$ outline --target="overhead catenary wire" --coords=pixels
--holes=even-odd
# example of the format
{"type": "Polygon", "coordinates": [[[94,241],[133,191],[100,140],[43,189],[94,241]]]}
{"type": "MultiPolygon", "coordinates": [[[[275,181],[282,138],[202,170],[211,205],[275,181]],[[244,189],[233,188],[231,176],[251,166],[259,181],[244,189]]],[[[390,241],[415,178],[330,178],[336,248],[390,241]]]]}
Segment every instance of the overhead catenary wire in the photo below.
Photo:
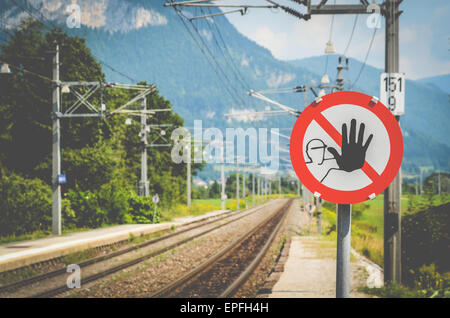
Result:
{"type": "Polygon", "coordinates": [[[365,56],[363,64],[362,64],[358,74],[354,81],[351,85],[351,90],[354,87],[360,78],[361,75],[364,69],[367,62],[368,57],[370,53],[377,31],[377,28],[374,28],[374,29],[369,45],[367,52],[365,56]]]}
{"type": "MultiPolygon", "coordinates": [[[[245,104],[244,100],[242,99],[240,95],[237,91],[232,82],[222,67],[221,67],[219,62],[203,38],[200,32],[194,23],[184,16],[185,15],[181,12],[182,15],[188,20],[189,20],[193,28],[197,34],[200,39],[201,42],[206,49],[206,50],[209,54],[216,65],[218,69],[222,74],[228,83],[235,96],[239,102],[238,101],[238,105],[240,103],[245,104]]],[[[212,36],[215,40],[214,34],[213,33],[212,36]]]]}
{"type": "Polygon", "coordinates": [[[347,53],[348,51],[353,38],[354,33],[356,28],[357,22],[359,16],[358,13],[355,17],[351,33],[347,44],[345,49],[343,53],[343,56],[347,56],[347,53]]]}
{"type": "MultiPolygon", "coordinates": [[[[250,86],[244,78],[241,72],[237,66],[236,65],[231,54],[228,46],[225,41],[221,31],[215,20],[212,24],[206,18],[208,25],[214,25],[215,28],[224,47],[224,50],[221,49],[222,52],[225,60],[227,59],[226,56],[227,56],[230,62],[231,68],[236,78],[241,84],[244,89],[248,91],[252,89],[251,88],[250,86]]],[[[255,105],[253,98],[252,100],[251,98],[251,103],[254,107],[255,105]]],[[[211,26],[210,29],[212,33],[214,38],[215,38],[214,33],[211,26]]],[[[210,9],[208,8],[207,8],[209,13],[212,13],[210,9]]],[[[217,44],[220,49],[220,47],[216,39],[216,44],[217,44]]],[[[203,8],[202,11],[203,13],[203,8]]]]}
{"type": "MultiPolygon", "coordinates": [[[[213,61],[211,61],[211,57],[209,57],[205,50],[189,28],[185,21],[186,18],[179,9],[174,6],[174,10],[190,36],[194,41],[197,46],[205,57],[207,61],[210,65],[212,69],[219,79],[220,81],[224,82],[223,78],[219,73],[219,72],[214,65],[213,61]]],[[[239,101],[231,91],[227,85],[224,85],[224,87],[227,92],[234,101],[238,104],[240,103],[239,101]]],[[[193,24],[194,29],[199,36],[200,40],[204,43],[203,39],[198,31],[198,28],[197,31],[195,27],[193,24]]],[[[174,1],[166,0],[169,3],[174,1]]],[[[210,51],[209,54],[211,54],[213,58],[214,56],[210,51]]],[[[227,79],[226,75],[225,73],[225,76],[227,79]]],[[[209,50],[208,47],[207,50],[209,50]]],[[[223,69],[222,72],[223,74],[223,69]]]]}

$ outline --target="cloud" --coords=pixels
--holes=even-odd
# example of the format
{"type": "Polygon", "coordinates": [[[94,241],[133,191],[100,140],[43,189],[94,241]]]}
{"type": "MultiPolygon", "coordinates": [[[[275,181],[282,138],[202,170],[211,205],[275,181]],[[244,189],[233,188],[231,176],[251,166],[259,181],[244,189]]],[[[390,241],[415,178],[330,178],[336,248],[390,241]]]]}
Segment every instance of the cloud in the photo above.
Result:
{"type": "Polygon", "coordinates": [[[209,41],[213,40],[212,39],[212,33],[209,31],[205,29],[201,29],[199,33],[205,38],[209,41]]]}
{"type": "Polygon", "coordinates": [[[277,75],[276,73],[271,73],[269,79],[266,80],[267,85],[272,88],[278,87],[280,86],[288,83],[296,78],[296,76],[295,74],[287,73],[281,73],[277,75]]]}
{"type": "Polygon", "coordinates": [[[264,120],[268,119],[262,114],[257,112],[257,110],[253,109],[236,109],[232,108],[229,113],[231,115],[228,119],[228,122],[232,122],[231,118],[239,122],[245,122],[243,123],[251,122],[255,122],[264,120]]]}
{"type": "Polygon", "coordinates": [[[138,8],[136,15],[135,25],[136,29],[139,29],[148,25],[156,26],[161,25],[166,25],[167,23],[167,18],[158,13],[151,10],[149,11],[143,8],[138,8]]]}
{"type": "Polygon", "coordinates": [[[259,44],[264,47],[270,50],[274,56],[280,58],[286,51],[287,46],[288,48],[289,42],[288,37],[286,33],[277,33],[273,32],[270,28],[266,26],[261,27],[257,28],[252,39],[259,44]]]}
{"type": "Polygon", "coordinates": [[[249,66],[249,62],[245,56],[243,56],[241,62],[241,66],[249,66]]]}
{"type": "MultiPolygon", "coordinates": [[[[50,20],[61,24],[65,23],[70,13],[66,11],[68,5],[76,4],[80,7],[81,15],[81,25],[91,28],[99,28],[111,32],[125,32],[150,26],[163,26],[168,24],[168,19],[162,14],[153,9],[147,9],[132,2],[120,0],[29,0],[32,5],[41,12],[43,16],[50,20]]],[[[19,13],[15,10],[6,15],[10,24],[15,21],[18,24],[17,20],[26,17],[26,13],[19,13]]]]}

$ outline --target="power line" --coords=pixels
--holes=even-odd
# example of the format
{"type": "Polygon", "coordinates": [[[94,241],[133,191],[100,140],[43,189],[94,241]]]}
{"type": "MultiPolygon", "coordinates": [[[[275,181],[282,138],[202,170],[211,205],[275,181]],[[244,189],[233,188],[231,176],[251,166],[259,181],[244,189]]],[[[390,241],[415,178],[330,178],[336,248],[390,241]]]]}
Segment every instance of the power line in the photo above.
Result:
{"type": "Polygon", "coordinates": [[[215,56],[211,51],[201,35],[197,27],[190,21],[191,24],[198,36],[199,36],[200,40],[214,61],[218,68],[222,73],[225,78],[229,83],[229,85],[236,95],[238,100],[243,104],[245,104],[245,103],[235,88],[232,84],[232,82],[227,75],[220,65],[215,56]]]}
{"type": "Polygon", "coordinates": [[[353,37],[357,22],[359,15],[357,15],[359,14],[355,15],[355,19],[354,22],[350,36],[349,40],[343,54],[345,56],[347,56],[347,53],[351,42],[353,37]]]}
{"type": "MultiPolygon", "coordinates": [[[[234,62],[228,47],[225,42],[221,32],[218,26],[217,27],[217,23],[213,23],[222,42],[225,48],[225,52],[226,52],[240,80],[244,87],[245,88],[249,90],[251,89],[247,82],[246,82],[238,68],[236,66],[234,62]]],[[[208,8],[209,13],[211,13],[211,10],[208,8]]]]}
{"type": "MultiPolygon", "coordinates": [[[[183,18],[184,17],[186,18],[175,6],[174,9],[181,21],[191,37],[194,41],[204,56],[205,56],[206,60],[210,65],[213,70],[221,81],[223,81],[222,77],[221,77],[208,56],[202,46],[193,34],[185,22],[183,18]]],[[[238,104],[240,103],[238,99],[233,95],[227,85],[223,85],[228,93],[233,100],[238,104]]],[[[196,32],[199,36],[200,40],[204,43],[204,42],[200,34],[194,25],[191,22],[191,24],[196,32]]],[[[204,45],[208,50],[213,59],[215,59],[214,55],[210,52],[208,47],[204,45]]],[[[218,66],[218,67],[224,75],[223,69],[222,71],[219,65],[218,66]]],[[[229,80],[226,76],[226,74],[225,73],[225,78],[229,80]]],[[[170,1],[166,0],[166,3],[170,1]]],[[[217,61],[215,61],[216,63],[217,65],[217,61]]]]}
{"type": "Polygon", "coordinates": [[[377,30],[377,28],[374,28],[374,31],[371,40],[369,44],[368,50],[365,57],[364,61],[357,76],[355,80],[351,86],[353,88],[358,81],[364,69],[367,62],[368,57],[370,53],[374,40],[377,30]]]}
{"type": "Polygon", "coordinates": [[[11,67],[19,71],[27,73],[33,75],[50,82],[53,82],[53,80],[48,77],[45,76],[28,70],[22,67],[16,66],[8,62],[8,61],[3,60],[1,61],[6,63],[11,67]]]}
{"type": "MultiPolygon", "coordinates": [[[[216,22],[210,23],[208,19],[206,19],[208,25],[211,31],[216,44],[219,48],[223,55],[224,59],[230,67],[236,78],[240,83],[244,89],[250,92],[251,88],[245,80],[242,75],[239,69],[234,62],[228,47],[226,44],[221,32],[216,22]],[[219,36],[224,47],[224,51],[222,49],[217,41],[214,31],[210,25],[213,24],[219,36]],[[230,63],[228,63],[227,58],[228,55],[228,61],[229,59],[230,63]]],[[[255,100],[251,99],[251,102],[254,107],[254,101],[255,100]]],[[[210,14],[212,13],[210,9],[208,7],[208,11],[210,14]]],[[[201,10],[204,15],[203,9],[201,9],[201,10]]]]}

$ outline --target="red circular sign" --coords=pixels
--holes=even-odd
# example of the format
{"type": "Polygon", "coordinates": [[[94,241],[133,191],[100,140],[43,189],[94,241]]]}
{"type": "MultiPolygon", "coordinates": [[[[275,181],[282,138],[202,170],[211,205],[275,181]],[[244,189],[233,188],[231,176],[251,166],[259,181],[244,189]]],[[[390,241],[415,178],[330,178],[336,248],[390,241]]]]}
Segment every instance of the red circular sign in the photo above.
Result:
{"type": "MultiPolygon", "coordinates": [[[[308,190],[325,200],[341,204],[349,204],[361,202],[373,198],[387,188],[397,174],[402,162],[403,152],[403,139],[399,124],[388,108],[375,98],[360,92],[342,91],[326,95],[310,104],[297,119],[292,131],[290,141],[290,156],[293,167],[300,180],[308,190]],[[358,172],[362,171],[370,182],[358,189],[346,190],[337,189],[326,185],[311,172],[307,165],[307,160],[311,161],[304,139],[309,126],[313,123],[325,131],[340,148],[343,143],[343,136],[347,137],[347,127],[342,126],[342,134],[338,132],[339,127],[334,127],[327,118],[323,115],[323,111],[330,110],[335,107],[340,107],[333,110],[333,114],[338,114],[350,123],[354,115],[347,112],[338,113],[347,106],[356,107],[362,107],[354,109],[363,112],[370,112],[377,123],[384,130],[385,140],[377,143],[387,153],[386,162],[382,171],[375,169],[365,160],[358,172]]],[[[353,121],[350,131],[350,141],[353,132],[354,141],[357,141],[353,121]]],[[[347,184],[351,184],[352,180],[344,177],[340,179],[347,184]]],[[[349,170],[342,169],[340,164],[335,170],[339,170],[345,174],[349,170]]],[[[377,154],[372,151],[371,159],[376,160],[377,154]]],[[[366,142],[368,144],[373,141],[371,135],[366,142]]],[[[334,158],[343,158],[334,150],[336,154],[334,158]]],[[[325,143],[324,146],[310,149],[327,148],[325,143]]],[[[346,149],[349,149],[346,137],[346,149]]],[[[364,130],[361,124],[360,129],[364,130]]]]}

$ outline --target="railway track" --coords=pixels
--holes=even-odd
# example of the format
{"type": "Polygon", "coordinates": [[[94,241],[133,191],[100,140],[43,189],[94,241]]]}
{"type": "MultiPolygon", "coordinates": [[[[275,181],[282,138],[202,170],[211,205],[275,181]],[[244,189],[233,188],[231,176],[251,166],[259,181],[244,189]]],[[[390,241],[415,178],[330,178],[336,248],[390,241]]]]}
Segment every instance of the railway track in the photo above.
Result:
{"type": "MultiPolygon", "coordinates": [[[[230,213],[192,225],[195,222],[189,223],[190,227],[175,232],[155,239],[151,240],[102,256],[93,258],[85,261],[78,264],[82,269],[94,265],[131,253],[180,235],[184,233],[188,233],[218,222],[231,219],[200,232],[189,236],[169,245],[151,252],[144,255],[108,268],[97,273],[82,278],[83,285],[115,273],[175,248],[195,239],[200,237],[255,213],[268,206],[265,204],[250,211],[246,210],[238,213],[230,213]]],[[[16,292],[21,289],[28,287],[36,283],[43,282],[62,275],[67,275],[66,268],[62,268],[49,272],[45,273],[4,286],[0,286],[0,293],[6,293],[11,294],[16,292]]],[[[45,298],[53,297],[70,290],[65,284],[33,295],[30,297],[45,298]]]]}
{"type": "Polygon", "coordinates": [[[266,253],[274,239],[292,203],[292,198],[274,213],[253,228],[243,234],[235,240],[213,255],[204,262],[176,280],[150,295],[151,297],[232,297],[237,291],[247,280],[254,271],[266,253]]]}

